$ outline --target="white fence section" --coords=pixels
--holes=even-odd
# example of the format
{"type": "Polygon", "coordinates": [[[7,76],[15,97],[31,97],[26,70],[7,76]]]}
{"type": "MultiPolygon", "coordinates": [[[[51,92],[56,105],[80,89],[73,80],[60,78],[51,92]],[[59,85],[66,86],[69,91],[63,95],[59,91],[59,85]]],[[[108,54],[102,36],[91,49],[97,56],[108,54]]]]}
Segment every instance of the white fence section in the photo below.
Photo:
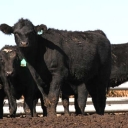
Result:
{"type": "MultiPolygon", "coordinates": [[[[113,113],[122,112],[128,112],[128,97],[107,97],[105,112],[113,113]]],[[[87,100],[87,102],[85,110],[86,113],[94,113],[95,111],[94,106],[93,106],[91,98],[89,97],[87,100]]],[[[22,114],[20,115],[24,114],[23,105],[23,101],[24,103],[23,99],[19,99],[21,100],[17,100],[17,112],[15,113],[20,114],[22,114]]],[[[64,111],[64,109],[62,103],[60,98],[56,109],[57,113],[63,113],[64,111]]],[[[128,90],[128,86],[127,83],[125,84],[123,84],[118,87],[112,88],[110,89],[113,90],[128,90]]],[[[69,108],[70,112],[75,112],[74,103],[74,98],[71,98],[69,99],[70,103],[69,108]]],[[[7,114],[9,114],[8,100],[5,100],[4,108],[3,108],[5,116],[7,114]]],[[[43,112],[40,104],[40,100],[39,99],[37,106],[36,105],[36,110],[38,114],[42,114],[43,112]]]]}

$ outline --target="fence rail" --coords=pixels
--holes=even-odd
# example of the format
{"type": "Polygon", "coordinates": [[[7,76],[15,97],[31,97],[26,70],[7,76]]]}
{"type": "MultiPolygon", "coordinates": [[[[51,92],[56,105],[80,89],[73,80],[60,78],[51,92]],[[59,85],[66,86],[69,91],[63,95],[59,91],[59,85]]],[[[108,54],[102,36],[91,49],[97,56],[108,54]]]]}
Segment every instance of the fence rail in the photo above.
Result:
{"type": "MultiPolygon", "coordinates": [[[[108,112],[111,113],[126,112],[128,112],[128,97],[107,97],[106,104],[105,112],[108,113],[108,112]]],[[[94,113],[95,111],[94,107],[92,103],[92,101],[90,97],[88,97],[85,110],[86,113],[94,113]]],[[[23,99],[19,99],[21,100],[17,100],[17,112],[15,113],[20,114],[22,114],[20,115],[24,114],[23,105],[23,101],[24,103],[23,99]]],[[[63,113],[64,111],[64,109],[62,103],[60,98],[56,109],[57,113],[63,113]]],[[[3,108],[4,114],[4,115],[8,115],[9,113],[8,101],[6,98],[4,101],[5,103],[3,108]]],[[[128,86],[127,84],[123,84],[118,87],[112,88],[110,89],[112,90],[128,90],[128,86]]],[[[75,112],[74,103],[74,98],[71,98],[69,99],[70,103],[69,108],[70,112],[75,112]]],[[[41,108],[40,100],[39,100],[36,107],[36,110],[38,114],[42,114],[43,112],[41,108]]]]}

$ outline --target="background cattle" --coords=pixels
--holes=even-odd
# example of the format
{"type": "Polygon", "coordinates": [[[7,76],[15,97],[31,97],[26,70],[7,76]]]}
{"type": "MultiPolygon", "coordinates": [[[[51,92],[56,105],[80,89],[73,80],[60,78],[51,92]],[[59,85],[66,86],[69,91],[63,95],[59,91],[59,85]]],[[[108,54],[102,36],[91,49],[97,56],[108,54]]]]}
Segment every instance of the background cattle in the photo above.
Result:
{"type": "Polygon", "coordinates": [[[112,62],[112,67],[110,79],[110,87],[113,87],[118,86],[123,83],[127,81],[128,81],[128,43],[123,43],[125,44],[112,44],[111,46],[112,62]]]}
{"type": "Polygon", "coordinates": [[[17,106],[15,100],[15,99],[10,91],[10,87],[8,81],[8,80],[4,72],[4,67],[5,65],[1,55],[0,53],[0,119],[4,118],[3,117],[3,113],[4,99],[6,95],[9,101],[9,106],[10,116],[13,117],[15,116],[15,114],[17,106]]]}
{"type": "MultiPolygon", "coordinates": [[[[49,115],[55,115],[56,106],[58,101],[60,89],[65,82],[73,85],[78,86],[83,83],[87,86],[82,86],[84,91],[86,88],[92,97],[92,100],[97,113],[102,115],[104,112],[106,101],[106,90],[108,87],[109,80],[111,68],[111,48],[109,40],[101,34],[88,31],[84,32],[74,32],[57,30],[53,29],[49,29],[41,36],[37,34],[36,27],[29,20],[25,19],[21,19],[12,27],[6,24],[2,24],[0,27],[0,30],[4,32],[5,34],[9,34],[13,33],[15,37],[15,41],[21,51],[22,55],[26,59],[29,64],[29,69],[35,80],[39,89],[43,96],[49,115]],[[47,91],[43,88],[45,84],[50,89],[47,91]],[[48,98],[47,95],[45,95],[48,94],[48,98]]],[[[78,99],[82,99],[84,95],[78,95],[78,99]]],[[[80,101],[79,106],[84,103],[80,101]]]]}
{"type": "MultiPolygon", "coordinates": [[[[41,105],[43,109],[43,115],[46,116],[46,107],[44,105],[41,94],[36,85],[26,65],[21,64],[21,59],[19,55],[17,54],[19,53],[17,47],[15,46],[9,46],[7,45],[2,48],[0,52],[1,60],[2,60],[4,64],[2,74],[4,74],[5,78],[7,78],[7,82],[8,82],[10,86],[10,90],[9,90],[11,94],[15,99],[16,102],[16,99],[20,99],[23,94],[24,98],[24,108],[23,106],[26,116],[37,116],[36,111],[36,104],[38,100],[38,98],[41,98],[41,105]]],[[[4,98],[4,95],[1,99],[1,103],[4,98]]],[[[16,111],[16,109],[14,112],[14,116],[16,111]]]]}

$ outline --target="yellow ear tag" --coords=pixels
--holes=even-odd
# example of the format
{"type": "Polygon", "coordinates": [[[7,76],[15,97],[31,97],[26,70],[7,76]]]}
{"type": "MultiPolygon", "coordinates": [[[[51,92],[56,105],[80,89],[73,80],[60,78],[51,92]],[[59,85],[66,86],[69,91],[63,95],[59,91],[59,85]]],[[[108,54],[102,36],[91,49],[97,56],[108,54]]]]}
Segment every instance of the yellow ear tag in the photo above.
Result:
{"type": "Polygon", "coordinates": [[[27,62],[25,61],[27,60],[23,59],[22,58],[20,66],[25,67],[26,67],[27,62]]]}
{"type": "Polygon", "coordinates": [[[42,35],[43,34],[43,30],[41,30],[37,32],[38,35],[42,35]]]}

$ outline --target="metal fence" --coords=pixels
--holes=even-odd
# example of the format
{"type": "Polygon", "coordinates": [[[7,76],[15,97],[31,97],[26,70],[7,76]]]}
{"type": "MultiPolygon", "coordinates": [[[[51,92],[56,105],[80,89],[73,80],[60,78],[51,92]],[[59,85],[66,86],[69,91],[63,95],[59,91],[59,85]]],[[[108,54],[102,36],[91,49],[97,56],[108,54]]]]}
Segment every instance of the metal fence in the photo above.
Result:
{"type": "MultiPolygon", "coordinates": [[[[105,112],[108,113],[113,113],[124,112],[128,112],[128,97],[107,97],[105,112]]],[[[92,103],[92,101],[90,97],[88,97],[86,106],[85,111],[87,113],[94,113],[95,111],[94,107],[92,103]]],[[[23,99],[19,99],[21,100],[17,100],[17,112],[15,112],[19,115],[20,113],[21,115],[24,114],[23,105],[23,101],[24,103],[23,99]]],[[[57,113],[63,113],[64,111],[63,104],[62,106],[61,98],[60,98],[56,109],[57,113]]],[[[126,83],[119,86],[120,87],[111,88],[111,90],[128,90],[128,84],[126,83]]],[[[71,98],[69,99],[70,103],[69,108],[70,112],[75,112],[74,103],[74,98],[71,98]]],[[[5,100],[5,103],[3,108],[4,112],[4,115],[8,115],[9,113],[8,100],[5,100]]],[[[41,107],[40,100],[39,100],[36,107],[36,110],[38,114],[42,114],[43,112],[41,107]]]]}

